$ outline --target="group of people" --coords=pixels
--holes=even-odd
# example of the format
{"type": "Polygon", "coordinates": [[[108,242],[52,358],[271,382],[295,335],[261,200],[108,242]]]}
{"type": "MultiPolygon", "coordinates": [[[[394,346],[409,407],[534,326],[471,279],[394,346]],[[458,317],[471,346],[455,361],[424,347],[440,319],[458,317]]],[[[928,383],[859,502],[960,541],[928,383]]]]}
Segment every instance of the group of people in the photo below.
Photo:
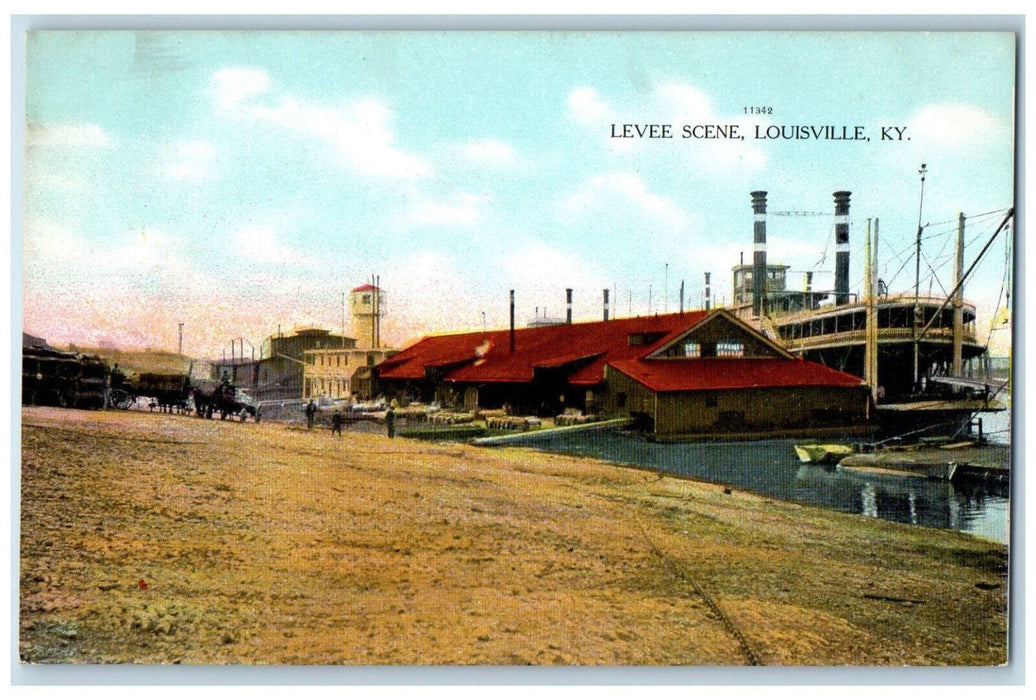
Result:
{"type": "MultiPolygon", "coordinates": [[[[343,428],[345,421],[345,417],[343,413],[340,409],[336,408],[332,413],[331,422],[331,429],[332,435],[337,434],[341,437],[343,428]]],[[[314,427],[316,416],[318,409],[315,400],[311,399],[304,408],[308,430],[314,427]]],[[[395,414],[393,406],[391,404],[387,409],[385,415],[385,421],[387,429],[387,434],[389,438],[395,438],[395,414]]]]}

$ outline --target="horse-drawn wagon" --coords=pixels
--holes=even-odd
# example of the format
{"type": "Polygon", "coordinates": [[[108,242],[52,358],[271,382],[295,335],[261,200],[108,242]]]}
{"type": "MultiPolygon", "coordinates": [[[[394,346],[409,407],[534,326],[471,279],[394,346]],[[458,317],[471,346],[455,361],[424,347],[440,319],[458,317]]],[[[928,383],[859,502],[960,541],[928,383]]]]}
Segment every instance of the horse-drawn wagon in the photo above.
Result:
{"type": "Polygon", "coordinates": [[[261,418],[258,401],[242,389],[226,381],[205,380],[196,382],[191,389],[191,397],[197,416],[211,418],[218,413],[221,419],[236,416],[243,422],[250,416],[258,423],[261,418]]]}
{"type": "Polygon", "coordinates": [[[111,376],[112,385],[109,396],[110,405],[117,408],[126,409],[136,404],[138,398],[147,398],[152,409],[157,408],[161,412],[185,412],[189,409],[187,403],[190,387],[190,379],[189,374],[147,372],[138,374],[132,378],[123,378],[114,370],[111,376]]]}

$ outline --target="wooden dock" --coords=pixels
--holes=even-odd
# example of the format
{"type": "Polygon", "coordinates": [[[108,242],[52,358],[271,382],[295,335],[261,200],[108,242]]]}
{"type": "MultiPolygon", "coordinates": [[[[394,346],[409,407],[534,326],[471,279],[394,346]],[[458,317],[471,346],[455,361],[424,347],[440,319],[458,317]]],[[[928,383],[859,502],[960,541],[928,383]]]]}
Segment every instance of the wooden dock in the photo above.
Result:
{"type": "Polygon", "coordinates": [[[481,446],[493,446],[502,445],[561,435],[565,435],[582,432],[587,432],[609,428],[619,428],[631,423],[632,419],[622,418],[609,420],[551,428],[547,428],[518,432],[511,434],[478,438],[471,440],[473,444],[481,446]]]}
{"type": "Polygon", "coordinates": [[[876,452],[850,455],[839,462],[838,469],[846,471],[894,476],[949,480],[971,479],[1001,481],[1009,481],[1012,451],[1009,445],[989,444],[978,446],[969,442],[935,447],[918,447],[914,449],[889,449],[876,452]]]}

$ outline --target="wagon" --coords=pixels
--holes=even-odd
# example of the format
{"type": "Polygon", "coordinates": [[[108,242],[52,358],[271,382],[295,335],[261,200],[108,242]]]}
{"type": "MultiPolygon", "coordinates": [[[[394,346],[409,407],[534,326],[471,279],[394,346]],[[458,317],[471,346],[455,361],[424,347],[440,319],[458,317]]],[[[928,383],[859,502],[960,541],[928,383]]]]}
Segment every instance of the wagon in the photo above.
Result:
{"type": "Polygon", "coordinates": [[[237,416],[244,422],[250,415],[257,423],[261,418],[258,401],[242,389],[226,381],[217,382],[212,380],[198,382],[191,388],[190,395],[196,412],[199,417],[211,418],[217,413],[223,421],[229,417],[237,416]]]}
{"type": "Polygon", "coordinates": [[[109,404],[114,408],[127,409],[134,405],[140,397],[152,398],[151,409],[157,408],[163,412],[186,412],[188,408],[188,399],[191,387],[189,374],[151,373],[140,373],[133,379],[123,379],[119,373],[112,371],[111,380],[112,385],[109,395],[109,404]]]}

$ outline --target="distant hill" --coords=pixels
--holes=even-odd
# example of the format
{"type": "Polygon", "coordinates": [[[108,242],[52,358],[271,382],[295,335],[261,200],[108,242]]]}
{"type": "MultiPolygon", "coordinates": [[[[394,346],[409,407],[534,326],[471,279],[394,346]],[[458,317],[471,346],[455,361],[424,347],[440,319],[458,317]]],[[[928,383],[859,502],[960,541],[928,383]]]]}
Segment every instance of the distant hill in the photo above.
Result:
{"type": "Polygon", "coordinates": [[[192,362],[191,358],[176,353],[157,351],[126,351],[104,347],[87,347],[75,345],[70,345],[70,350],[88,355],[95,355],[105,359],[110,366],[117,363],[122,371],[132,374],[148,373],[171,374],[185,374],[190,370],[192,362]]]}

